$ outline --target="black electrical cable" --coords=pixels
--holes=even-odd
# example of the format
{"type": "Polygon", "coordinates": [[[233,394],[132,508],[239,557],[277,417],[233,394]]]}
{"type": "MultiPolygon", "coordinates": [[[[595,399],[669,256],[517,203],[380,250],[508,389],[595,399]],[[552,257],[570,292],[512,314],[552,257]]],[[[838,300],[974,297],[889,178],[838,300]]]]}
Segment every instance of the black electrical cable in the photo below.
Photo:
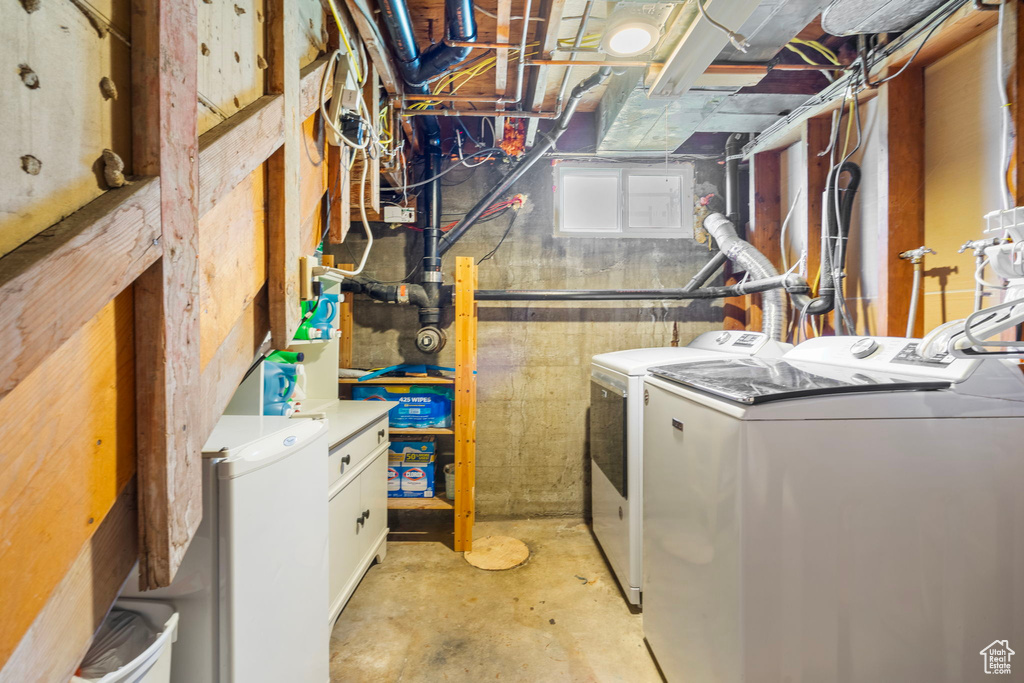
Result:
{"type": "Polygon", "coordinates": [[[484,261],[491,259],[501,246],[511,231],[518,217],[518,209],[513,214],[513,215],[504,233],[498,242],[492,250],[478,260],[476,265],[480,265],[484,261]]]}

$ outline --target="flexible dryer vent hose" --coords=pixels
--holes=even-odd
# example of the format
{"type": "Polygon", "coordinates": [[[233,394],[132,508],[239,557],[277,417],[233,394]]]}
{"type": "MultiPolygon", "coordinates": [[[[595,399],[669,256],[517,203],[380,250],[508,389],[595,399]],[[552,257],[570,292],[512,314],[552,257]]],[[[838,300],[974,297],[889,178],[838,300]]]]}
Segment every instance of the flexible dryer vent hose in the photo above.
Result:
{"type": "MultiPolygon", "coordinates": [[[[767,258],[754,247],[737,235],[734,225],[721,213],[712,213],[705,219],[704,226],[714,239],[720,250],[740,269],[749,273],[749,277],[756,280],[777,277],[779,273],[767,258]]],[[[787,306],[785,293],[783,288],[762,292],[762,331],[773,340],[782,341],[786,323],[787,306]]]]}

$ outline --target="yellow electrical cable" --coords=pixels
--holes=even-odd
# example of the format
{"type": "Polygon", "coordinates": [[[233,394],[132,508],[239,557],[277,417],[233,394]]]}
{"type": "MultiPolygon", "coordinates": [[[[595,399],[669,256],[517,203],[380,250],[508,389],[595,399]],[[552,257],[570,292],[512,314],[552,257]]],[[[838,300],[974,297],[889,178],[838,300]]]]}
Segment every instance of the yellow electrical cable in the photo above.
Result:
{"type": "Polygon", "coordinates": [[[805,40],[797,38],[794,38],[788,42],[799,45],[804,45],[813,49],[821,54],[831,63],[837,66],[841,66],[836,54],[829,48],[817,41],[811,40],[805,40]]]}
{"type": "Polygon", "coordinates": [[[806,54],[793,45],[787,44],[786,43],[785,47],[792,52],[793,52],[803,59],[807,63],[813,65],[819,65],[819,64],[806,55],[806,54]]]}
{"type": "Polygon", "coordinates": [[[362,84],[363,80],[358,65],[358,61],[349,43],[344,29],[334,0],[328,0],[329,6],[339,32],[340,37],[351,59],[353,69],[355,73],[357,82],[362,84]]]}

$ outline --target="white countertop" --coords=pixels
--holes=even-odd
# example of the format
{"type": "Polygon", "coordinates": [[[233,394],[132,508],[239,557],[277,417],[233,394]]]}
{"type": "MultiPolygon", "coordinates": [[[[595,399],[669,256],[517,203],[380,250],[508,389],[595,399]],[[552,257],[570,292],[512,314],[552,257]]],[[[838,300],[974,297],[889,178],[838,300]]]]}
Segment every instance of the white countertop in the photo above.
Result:
{"type": "Polygon", "coordinates": [[[328,434],[329,446],[332,447],[346,440],[383,416],[392,408],[398,406],[398,402],[384,401],[363,401],[320,399],[304,399],[302,403],[302,411],[292,415],[292,419],[308,417],[326,417],[329,423],[328,434]]]}

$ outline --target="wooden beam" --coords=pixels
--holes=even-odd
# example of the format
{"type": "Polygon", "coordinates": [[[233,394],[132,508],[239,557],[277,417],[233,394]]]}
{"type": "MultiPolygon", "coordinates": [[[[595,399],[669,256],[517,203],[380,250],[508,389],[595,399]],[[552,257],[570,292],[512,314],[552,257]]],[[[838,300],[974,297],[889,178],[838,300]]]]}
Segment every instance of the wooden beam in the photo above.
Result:
{"type": "Polygon", "coordinates": [[[203,370],[201,380],[201,390],[203,414],[202,436],[204,440],[209,436],[254,359],[269,348],[269,321],[267,301],[267,291],[264,287],[246,307],[236,323],[203,370]]]}
{"type": "Polygon", "coordinates": [[[149,177],[137,181],[129,186],[107,192],[75,213],[30,240],[0,260],[0,348],[6,349],[6,360],[0,367],[0,399],[7,395],[41,363],[74,334],[119,293],[155,262],[160,255],[160,184],[157,178],[149,177]],[[39,305],[46,290],[60,293],[61,313],[44,324],[35,305],[39,305]]]}
{"type": "Polygon", "coordinates": [[[341,244],[347,236],[351,223],[350,216],[350,199],[351,195],[350,180],[347,164],[349,151],[332,145],[328,145],[328,191],[326,200],[329,204],[329,221],[328,242],[334,244],[341,244]]]}
{"type": "MultiPolygon", "coordinates": [[[[781,262],[781,152],[771,151],[756,154],[753,158],[751,165],[752,222],[746,236],[747,241],[759,251],[778,268],[781,262]]],[[[762,323],[761,294],[748,296],[747,330],[760,330],[762,323]]]]}
{"type": "MultiPolygon", "coordinates": [[[[924,239],[924,69],[913,65],[899,77],[882,86],[882,103],[886,124],[883,128],[883,146],[887,153],[880,169],[880,205],[888,207],[888,224],[879,226],[879,297],[877,334],[883,336],[902,336],[905,332],[909,309],[909,293],[912,287],[912,266],[898,258],[899,252],[920,247],[924,239]]],[[[923,334],[923,316],[919,310],[915,334],[923,334]]]]}
{"type": "MultiPolygon", "coordinates": [[[[496,43],[509,44],[511,17],[511,0],[497,0],[496,23],[496,43]]],[[[495,94],[503,98],[507,93],[507,87],[509,60],[509,50],[505,48],[500,48],[495,51],[496,62],[495,67],[495,94]]],[[[505,118],[500,116],[495,118],[495,135],[499,140],[503,138],[505,118]]],[[[505,104],[496,104],[496,109],[503,110],[505,104]]],[[[525,55],[520,55],[520,59],[525,59],[525,55]]]]}
{"type": "Polygon", "coordinates": [[[21,683],[25,681],[67,681],[74,674],[91,642],[93,636],[128,577],[138,557],[136,515],[136,488],[134,480],[124,488],[90,540],[85,544],[65,576],[53,591],[48,600],[0,672],[0,683],[21,683]]]}
{"type": "Polygon", "coordinates": [[[473,527],[475,520],[475,467],[476,419],[477,304],[474,296],[477,285],[477,269],[472,258],[459,256],[456,260],[455,293],[455,358],[456,366],[455,389],[455,462],[456,474],[455,527],[454,550],[459,551],[472,551],[473,527]]]}
{"type": "MultiPolygon", "coordinates": [[[[338,325],[340,333],[339,346],[339,368],[351,368],[353,360],[353,334],[354,294],[350,292],[345,292],[343,301],[339,304],[338,325]]],[[[351,272],[354,268],[354,264],[342,264],[340,268],[351,272]]]]}
{"type": "Polygon", "coordinates": [[[268,85],[270,92],[284,96],[283,145],[270,157],[268,169],[268,219],[269,303],[272,343],[277,348],[286,348],[292,339],[300,321],[298,277],[301,221],[300,172],[301,118],[299,109],[300,91],[299,73],[301,28],[297,7],[286,0],[268,0],[267,8],[268,85]]]}
{"type": "MultiPolygon", "coordinates": [[[[330,56],[323,56],[300,70],[299,117],[303,122],[320,109],[320,93],[324,74],[330,59],[330,56]]],[[[333,94],[333,81],[326,83],[325,100],[330,100],[333,94]]]]}
{"type": "MultiPolygon", "coordinates": [[[[533,40],[539,43],[540,59],[550,59],[557,45],[566,0],[542,0],[540,8],[540,16],[544,18],[544,22],[536,22],[533,40]]],[[[525,89],[525,110],[539,112],[543,107],[551,67],[543,64],[530,70],[525,89]]],[[[539,124],[539,119],[527,119],[526,146],[532,147],[539,124]]]]}
{"type": "Polygon", "coordinates": [[[367,52],[378,71],[380,79],[388,93],[392,95],[399,94],[402,89],[400,79],[392,68],[388,48],[377,40],[377,34],[365,16],[360,10],[355,0],[345,0],[345,4],[367,52]]]}
{"type": "Polygon", "coordinates": [[[140,558],[140,587],[144,589],[170,585],[202,515],[199,427],[199,365],[198,178],[197,82],[197,6],[184,0],[132,0],[132,39],[133,169],[138,174],[160,176],[163,257],[141,275],[135,285],[136,356],[140,558]]]}
{"type": "Polygon", "coordinates": [[[200,217],[210,211],[217,203],[246,178],[281,146],[283,138],[284,97],[267,95],[261,98],[201,136],[199,140],[199,179],[200,185],[198,211],[200,217]]]}

